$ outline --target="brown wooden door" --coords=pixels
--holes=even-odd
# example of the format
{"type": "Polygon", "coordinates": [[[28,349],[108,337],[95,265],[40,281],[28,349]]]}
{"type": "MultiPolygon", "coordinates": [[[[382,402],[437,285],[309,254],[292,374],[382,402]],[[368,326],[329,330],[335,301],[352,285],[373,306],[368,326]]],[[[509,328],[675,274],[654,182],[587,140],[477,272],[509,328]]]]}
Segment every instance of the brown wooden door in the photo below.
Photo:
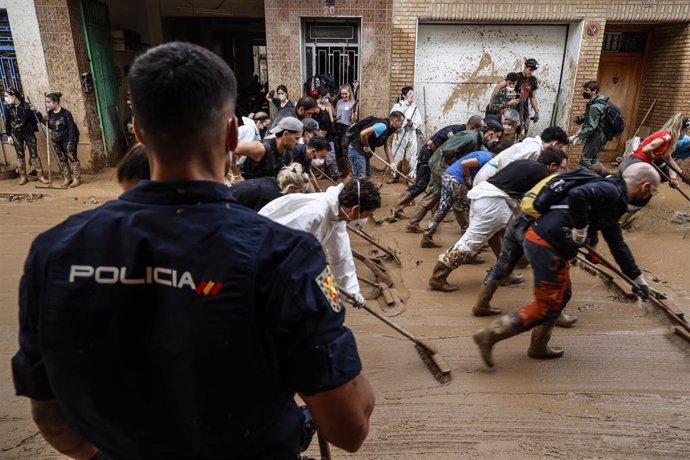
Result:
{"type": "Polygon", "coordinates": [[[644,62],[644,55],[637,54],[631,55],[616,53],[602,53],[597,78],[600,84],[600,92],[609,98],[611,102],[619,106],[623,113],[626,124],[626,129],[622,135],[615,138],[606,145],[600,159],[610,162],[623,153],[626,141],[632,136],[637,127],[635,123],[637,114],[643,78],[644,62]]]}

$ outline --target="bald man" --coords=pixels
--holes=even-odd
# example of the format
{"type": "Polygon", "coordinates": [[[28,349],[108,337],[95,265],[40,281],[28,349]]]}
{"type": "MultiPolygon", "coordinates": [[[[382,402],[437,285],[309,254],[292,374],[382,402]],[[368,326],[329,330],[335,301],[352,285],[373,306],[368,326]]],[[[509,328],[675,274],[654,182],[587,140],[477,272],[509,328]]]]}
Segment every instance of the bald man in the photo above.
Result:
{"type": "Polygon", "coordinates": [[[474,333],[474,339],[487,366],[493,367],[492,347],[495,343],[532,329],[531,339],[527,355],[535,359],[550,359],[562,357],[564,351],[560,348],[549,348],[548,343],[556,320],[571,297],[571,283],[569,273],[569,260],[576,256],[579,248],[585,245],[595,246],[598,241],[598,232],[601,232],[615,260],[625,274],[640,286],[638,294],[645,299],[649,297],[650,289],[625,241],[618,221],[629,205],[644,207],[657,191],[660,184],[660,176],[652,166],[646,163],[637,163],[628,167],[622,175],[611,176],[573,188],[560,205],[566,204],[565,209],[553,209],[540,217],[525,233],[523,247],[534,273],[534,299],[530,304],[497,319],[489,327],[474,333]]]}

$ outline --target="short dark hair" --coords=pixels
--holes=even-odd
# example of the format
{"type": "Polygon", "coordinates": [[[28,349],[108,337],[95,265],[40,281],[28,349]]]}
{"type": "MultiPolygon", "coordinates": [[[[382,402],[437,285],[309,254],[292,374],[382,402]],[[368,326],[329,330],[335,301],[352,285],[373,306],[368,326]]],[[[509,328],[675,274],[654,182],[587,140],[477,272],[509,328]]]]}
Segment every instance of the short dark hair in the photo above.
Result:
{"type": "Polygon", "coordinates": [[[329,89],[326,86],[322,85],[317,88],[318,94],[320,97],[330,93],[329,89]]]}
{"type": "Polygon", "coordinates": [[[468,120],[466,124],[466,126],[471,125],[475,127],[475,129],[479,129],[481,125],[482,125],[484,121],[481,116],[477,115],[472,115],[468,120]]]}
{"type": "Polygon", "coordinates": [[[543,130],[540,137],[543,142],[551,142],[556,141],[564,145],[568,145],[569,141],[567,133],[561,128],[557,126],[552,126],[543,130]]]}
{"type": "Polygon", "coordinates": [[[389,120],[395,119],[399,120],[400,119],[404,119],[405,117],[405,116],[402,112],[395,110],[397,111],[393,111],[388,115],[389,120]]]}
{"type": "Polygon", "coordinates": [[[276,92],[281,90],[287,94],[285,95],[289,94],[286,86],[281,84],[282,85],[278,85],[276,89],[276,92]]]}
{"type": "Polygon", "coordinates": [[[309,110],[317,106],[317,104],[315,100],[310,96],[302,96],[297,102],[295,106],[295,110],[302,108],[306,110],[309,110]]]}
{"type": "Polygon", "coordinates": [[[218,137],[219,124],[233,115],[238,84],[231,69],[219,56],[200,46],[181,42],[171,42],[154,47],[136,59],[128,75],[134,118],[141,128],[148,147],[155,146],[162,157],[175,157],[186,152],[190,146],[206,146],[218,137]]]}
{"type": "Polygon", "coordinates": [[[489,148],[490,152],[494,154],[494,155],[498,155],[500,153],[504,150],[512,146],[513,142],[509,140],[505,139],[503,139],[492,147],[489,148]]]}
{"type": "Polygon", "coordinates": [[[563,161],[563,160],[567,160],[567,156],[566,152],[561,149],[557,147],[548,147],[544,149],[537,159],[538,162],[548,166],[553,163],[560,165],[563,161]]]}
{"type": "Polygon", "coordinates": [[[599,92],[600,88],[599,82],[595,81],[587,81],[583,86],[584,89],[588,89],[594,91],[599,92]]]}
{"type": "Polygon", "coordinates": [[[378,189],[370,180],[363,180],[355,179],[344,186],[339,195],[339,204],[346,207],[351,207],[359,205],[361,211],[369,211],[381,208],[381,197],[378,189]]]}
{"type": "Polygon", "coordinates": [[[318,151],[325,149],[330,151],[330,143],[322,137],[316,136],[309,140],[307,147],[309,149],[314,149],[318,151]]]}
{"type": "Polygon", "coordinates": [[[515,82],[517,82],[519,78],[518,74],[514,72],[509,72],[511,73],[508,73],[505,79],[508,81],[515,82]]]}
{"type": "Polygon", "coordinates": [[[14,96],[18,99],[23,102],[24,101],[24,97],[23,93],[19,90],[12,87],[8,87],[5,91],[8,95],[14,96]]]}
{"type": "Polygon", "coordinates": [[[411,86],[404,86],[401,91],[401,95],[404,96],[410,91],[414,90],[415,89],[411,86]]]}
{"type": "Polygon", "coordinates": [[[142,144],[137,144],[129,150],[121,160],[117,167],[117,179],[118,183],[145,180],[150,179],[150,167],[146,147],[142,144]]]}

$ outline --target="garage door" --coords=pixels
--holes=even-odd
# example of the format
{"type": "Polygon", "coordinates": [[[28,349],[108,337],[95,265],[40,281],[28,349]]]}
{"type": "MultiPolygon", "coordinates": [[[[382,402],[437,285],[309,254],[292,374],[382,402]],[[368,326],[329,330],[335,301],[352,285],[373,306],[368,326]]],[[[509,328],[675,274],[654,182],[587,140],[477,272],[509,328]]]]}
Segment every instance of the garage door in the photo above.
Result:
{"type": "Polygon", "coordinates": [[[483,114],[495,85],[503,79],[508,72],[521,72],[526,58],[535,58],[540,63],[539,69],[534,74],[540,84],[537,93],[540,109],[540,122],[530,129],[530,135],[536,135],[549,126],[556,111],[556,103],[559,90],[568,29],[567,25],[424,25],[420,24],[418,31],[415,71],[415,86],[418,104],[425,114],[427,137],[446,125],[465,122],[472,114],[483,114]]]}

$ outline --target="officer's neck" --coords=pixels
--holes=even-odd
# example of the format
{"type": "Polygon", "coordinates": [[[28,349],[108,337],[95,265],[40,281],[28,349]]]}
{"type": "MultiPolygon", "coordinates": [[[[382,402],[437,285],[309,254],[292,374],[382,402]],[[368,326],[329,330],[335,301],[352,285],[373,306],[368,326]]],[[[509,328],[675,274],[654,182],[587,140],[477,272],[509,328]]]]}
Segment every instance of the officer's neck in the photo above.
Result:
{"type": "Polygon", "coordinates": [[[170,163],[162,162],[154,155],[150,155],[151,176],[151,180],[165,182],[190,181],[208,181],[224,183],[224,162],[201,156],[195,156],[190,158],[176,159],[170,163]]]}

